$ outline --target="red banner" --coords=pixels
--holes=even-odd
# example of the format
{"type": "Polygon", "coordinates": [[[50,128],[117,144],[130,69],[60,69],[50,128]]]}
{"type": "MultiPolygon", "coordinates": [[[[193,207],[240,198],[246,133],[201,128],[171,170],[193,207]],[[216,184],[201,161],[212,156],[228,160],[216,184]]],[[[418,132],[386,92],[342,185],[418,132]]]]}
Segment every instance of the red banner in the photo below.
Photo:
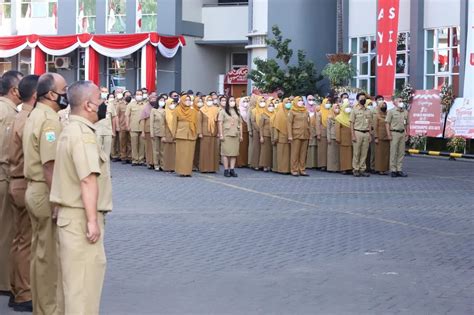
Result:
{"type": "Polygon", "coordinates": [[[248,67],[242,67],[240,68],[229,71],[226,75],[225,80],[226,85],[227,84],[247,84],[248,67]]]}
{"type": "Polygon", "coordinates": [[[395,73],[396,57],[398,33],[399,11],[399,0],[378,0],[377,23],[377,65],[376,78],[377,94],[385,96],[392,96],[394,89],[395,73]]]}
{"type": "Polygon", "coordinates": [[[409,132],[410,136],[423,135],[430,137],[442,137],[442,125],[441,112],[442,110],[440,94],[438,90],[417,90],[414,95],[412,104],[411,105],[409,113],[409,132]]]}

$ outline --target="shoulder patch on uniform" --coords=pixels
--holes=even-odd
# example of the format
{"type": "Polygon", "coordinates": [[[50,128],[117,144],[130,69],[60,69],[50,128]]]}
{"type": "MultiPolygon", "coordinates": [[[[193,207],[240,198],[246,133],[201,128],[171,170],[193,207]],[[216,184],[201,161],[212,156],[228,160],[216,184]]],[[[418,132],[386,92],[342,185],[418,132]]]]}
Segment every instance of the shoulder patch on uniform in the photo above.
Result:
{"type": "Polygon", "coordinates": [[[46,141],[50,142],[51,143],[56,141],[56,135],[54,131],[48,131],[46,132],[45,133],[45,137],[46,141]]]}
{"type": "Polygon", "coordinates": [[[96,135],[94,134],[83,134],[82,137],[84,143],[89,144],[96,144],[96,135]]]}

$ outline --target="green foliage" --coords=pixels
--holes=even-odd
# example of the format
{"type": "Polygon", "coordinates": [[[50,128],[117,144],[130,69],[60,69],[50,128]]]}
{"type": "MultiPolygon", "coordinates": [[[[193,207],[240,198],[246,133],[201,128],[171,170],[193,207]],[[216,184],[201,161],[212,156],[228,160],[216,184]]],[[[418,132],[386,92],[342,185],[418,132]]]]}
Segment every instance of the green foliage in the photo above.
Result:
{"type": "Polygon", "coordinates": [[[410,148],[415,149],[421,150],[425,150],[426,148],[427,139],[426,135],[418,135],[416,136],[410,136],[409,138],[409,142],[410,148]]]}
{"type": "Polygon", "coordinates": [[[322,72],[323,76],[328,78],[333,88],[340,86],[346,85],[350,79],[354,76],[355,72],[354,68],[349,63],[339,62],[334,63],[330,63],[326,65],[322,72]]]}
{"type": "Polygon", "coordinates": [[[441,102],[443,108],[443,112],[449,112],[449,110],[453,103],[455,99],[454,93],[452,85],[448,85],[446,82],[442,87],[440,92],[441,102]]]}
{"type": "Polygon", "coordinates": [[[395,91],[394,97],[400,97],[405,104],[411,104],[415,91],[415,89],[408,83],[403,86],[402,90],[395,91]]]}
{"type": "Polygon", "coordinates": [[[304,95],[308,93],[314,93],[316,90],[316,83],[322,79],[321,75],[317,75],[314,63],[306,58],[306,53],[302,50],[297,50],[297,61],[295,65],[289,65],[293,56],[293,51],[289,46],[291,39],[284,39],[278,26],[271,27],[274,38],[266,40],[268,45],[276,50],[277,54],[276,59],[272,59],[264,60],[257,58],[254,61],[257,69],[249,71],[248,78],[253,81],[256,87],[265,93],[270,93],[281,88],[286,96],[293,95],[304,95]],[[281,60],[283,64],[281,67],[277,60],[281,60]]]}
{"type": "Polygon", "coordinates": [[[457,136],[452,138],[451,138],[447,144],[448,149],[453,152],[456,153],[464,153],[464,152],[466,145],[466,139],[462,137],[457,136]]]}

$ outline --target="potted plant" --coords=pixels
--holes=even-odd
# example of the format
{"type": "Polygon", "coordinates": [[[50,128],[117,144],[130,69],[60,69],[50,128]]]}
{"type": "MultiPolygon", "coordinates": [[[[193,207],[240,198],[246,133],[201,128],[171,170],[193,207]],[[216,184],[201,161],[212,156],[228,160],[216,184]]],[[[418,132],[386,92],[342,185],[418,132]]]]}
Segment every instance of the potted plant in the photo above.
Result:
{"type": "Polygon", "coordinates": [[[411,149],[424,150],[426,150],[427,137],[423,134],[419,134],[421,135],[411,136],[409,138],[409,145],[411,149]]]}
{"type": "Polygon", "coordinates": [[[330,63],[326,65],[321,74],[326,77],[330,82],[333,89],[340,86],[347,85],[348,81],[355,75],[355,71],[350,63],[339,61],[334,63],[330,63]]]}
{"type": "Polygon", "coordinates": [[[454,93],[452,85],[448,85],[446,82],[442,87],[440,93],[442,108],[443,113],[448,113],[450,108],[452,105],[455,99],[454,93]]]}
{"type": "Polygon", "coordinates": [[[455,153],[464,153],[466,145],[466,139],[462,137],[456,136],[455,136],[448,141],[447,146],[449,150],[455,153]]]}

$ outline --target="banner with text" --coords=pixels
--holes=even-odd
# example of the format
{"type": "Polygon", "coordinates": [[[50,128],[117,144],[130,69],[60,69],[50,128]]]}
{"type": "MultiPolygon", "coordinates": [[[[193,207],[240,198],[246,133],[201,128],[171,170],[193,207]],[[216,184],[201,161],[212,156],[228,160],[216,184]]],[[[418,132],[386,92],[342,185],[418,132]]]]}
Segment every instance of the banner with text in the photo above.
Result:
{"type": "Polygon", "coordinates": [[[378,0],[377,21],[377,39],[376,43],[377,53],[376,59],[377,63],[376,78],[377,94],[385,96],[391,96],[394,90],[395,74],[395,67],[398,36],[399,10],[399,0],[378,0]]]}
{"type": "Polygon", "coordinates": [[[464,82],[463,97],[465,98],[474,99],[474,0],[468,0],[468,25],[467,32],[466,55],[465,71],[464,82]]]}
{"type": "Polygon", "coordinates": [[[411,103],[409,114],[409,132],[410,136],[423,135],[430,137],[442,137],[442,116],[441,114],[442,110],[440,92],[437,90],[417,90],[414,95],[412,105],[411,103]]]}
{"type": "Polygon", "coordinates": [[[470,139],[474,139],[474,99],[464,98],[457,98],[454,103],[449,112],[446,124],[445,133],[445,138],[450,138],[455,136],[459,136],[464,137],[470,139]]]}

